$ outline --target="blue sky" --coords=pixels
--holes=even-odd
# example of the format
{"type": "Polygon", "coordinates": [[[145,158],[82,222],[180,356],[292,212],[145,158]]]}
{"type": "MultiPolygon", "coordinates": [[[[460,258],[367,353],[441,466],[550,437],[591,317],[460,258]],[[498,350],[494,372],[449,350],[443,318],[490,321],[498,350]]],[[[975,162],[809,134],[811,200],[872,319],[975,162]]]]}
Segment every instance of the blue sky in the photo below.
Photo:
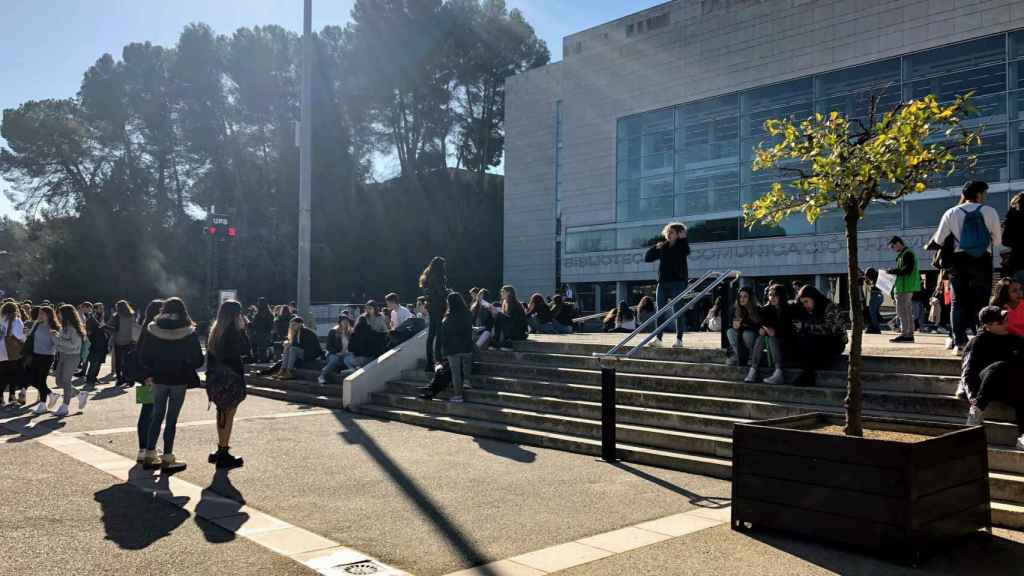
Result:
{"type": "MultiPolygon", "coordinates": [[[[83,72],[101,55],[108,52],[119,58],[122,46],[132,42],[149,42],[167,46],[173,46],[181,29],[190,22],[199,21],[209,24],[217,33],[228,33],[242,26],[276,24],[295,30],[301,30],[302,0],[4,0],[0,23],[0,52],[5,60],[0,76],[0,109],[12,108],[27,100],[73,96],[77,91],[83,72]]],[[[507,0],[508,5],[522,11],[548,45],[554,61],[561,58],[562,36],[659,4],[664,0],[507,0]]],[[[345,24],[354,0],[313,0],[313,28],[317,29],[329,24],[345,24]]],[[[0,193],[0,214],[10,214],[13,208],[0,193]]],[[[8,187],[0,180],[0,192],[8,187]]]]}

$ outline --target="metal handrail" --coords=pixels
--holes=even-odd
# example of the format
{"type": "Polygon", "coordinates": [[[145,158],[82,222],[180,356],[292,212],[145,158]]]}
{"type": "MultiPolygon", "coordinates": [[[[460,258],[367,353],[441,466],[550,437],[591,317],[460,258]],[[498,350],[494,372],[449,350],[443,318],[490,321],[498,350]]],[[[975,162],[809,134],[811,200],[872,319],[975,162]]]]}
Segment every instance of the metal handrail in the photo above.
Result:
{"type": "MultiPolygon", "coordinates": [[[[594,314],[573,319],[572,323],[580,323],[606,316],[607,312],[599,312],[594,314]]],[[[707,279],[713,272],[707,272],[700,278],[689,285],[694,286],[707,279]]],[[[686,291],[678,296],[665,305],[673,304],[688,294],[686,291]]],[[[631,309],[638,312],[639,306],[632,306],[631,309]]],[[[646,325],[646,321],[640,328],[642,329],[646,325]]]]}
{"type": "Polygon", "coordinates": [[[712,276],[722,274],[713,270],[707,272],[698,279],[687,286],[685,290],[667,302],[665,305],[658,308],[653,315],[641,324],[632,332],[625,337],[609,351],[603,354],[594,352],[594,356],[613,356],[633,338],[645,330],[652,322],[656,322],[660,315],[663,308],[674,307],[676,303],[687,297],[701,284],[712,276]]]}

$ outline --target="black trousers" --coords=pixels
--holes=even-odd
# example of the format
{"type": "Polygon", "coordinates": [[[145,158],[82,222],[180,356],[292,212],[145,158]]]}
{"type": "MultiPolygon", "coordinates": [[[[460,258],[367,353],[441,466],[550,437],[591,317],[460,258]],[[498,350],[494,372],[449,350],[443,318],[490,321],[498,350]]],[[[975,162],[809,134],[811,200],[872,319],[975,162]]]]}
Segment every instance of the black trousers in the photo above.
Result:
{"type": "Polygon", "coordinates": [[[97,383],[98,375],[100,370],[106,359],[106,353],[105,349],[102,349],[98,352],[90,351],[87,360],[88,365],[86,375],[87,383],[92,384],[97,383]]]}
{"type": "Polygon", "coordinates": [[[842,353],[845,347],[841,339],[829,336],[823,336],[804,334],[799,334],[796,339],[796,349],[800,352],[794,355],[800,368],[807,374],[815,374],[817,370],[830,366],[834,359],[842,353]]]}
{"type": "Polygon", "coordinates": [[[440,330],[442,320],[445,310],[441,310],[441,313],[435,313],[432,309],[429,316],[428,331],[426,345],[426,357],[428,366],[433,367],[436,359],[441,359],[440,346],[437,336],[440,330]]]}
{"type": "Polygon", "coordinates": [[[1014,407],[1018,429],[1018,434],[1024,435],[1024,362],[998,361],[988,366],[980,372],[981,384],[976,399],[976,404],[979,409],[985,410],[992,401],[1001,401],[1014,407]]]}
{"type": "Polygon", "coordinates": [[[54,359],[54,355],[42,355],[33,353],[31,362],[28,368],[28,383],[38,391],[39,397],[39,401],[45,401],[50,393],[47,383],[47,378],[54,359]]]}
{"type": "Polygon", "coordinates": [[[128,353],[134,348],[134,344],[128,344],[126,345],[115,345],[114,362],[114,371],[116,375],[116,383],[123,383],[127,382],[126,362],[128,353]]]}
{"type": "Polygon", "coordinates": [[[0,397],[6,389],[11,396],[17,391],[24,387],[24,374],[20,360],[6,361],[0,362],[0,397]]]}

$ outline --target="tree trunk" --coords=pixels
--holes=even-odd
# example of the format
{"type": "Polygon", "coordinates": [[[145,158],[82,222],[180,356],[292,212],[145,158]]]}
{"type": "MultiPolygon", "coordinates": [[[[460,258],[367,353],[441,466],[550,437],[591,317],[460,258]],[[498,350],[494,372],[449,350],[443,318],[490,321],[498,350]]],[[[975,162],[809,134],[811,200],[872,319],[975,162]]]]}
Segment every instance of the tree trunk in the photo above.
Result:
{"type": "Polygon", "coordinates": [[[848,278],[850,309],[852,324],[852,332],[850,340],[847,395],[844,402],[846,410],[846,424],[845,433],[850,436],[863,436],[862,415],[863,396],[861,376],[862,362],[862,342],[864,327],[863,304],[863,294],[859,264],[858,243],[857,244],[859,218],[858,209],[846,209],[845,221],[848,257],[848,278]]]}

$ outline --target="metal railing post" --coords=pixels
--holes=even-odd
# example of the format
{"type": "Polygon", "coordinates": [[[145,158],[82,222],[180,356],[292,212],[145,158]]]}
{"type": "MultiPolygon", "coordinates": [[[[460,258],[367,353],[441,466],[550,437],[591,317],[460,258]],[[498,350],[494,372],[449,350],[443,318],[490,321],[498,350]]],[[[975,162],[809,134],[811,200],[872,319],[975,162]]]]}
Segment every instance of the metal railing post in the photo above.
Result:
{"type": "Polygon", "coordinates": [[[601,455],[603,460],[607,462],[617,462],[616,439],[616,370],[613,357],[603,357],[601,361],[601,412],[602,416],[601,435],[601,455]]]}

